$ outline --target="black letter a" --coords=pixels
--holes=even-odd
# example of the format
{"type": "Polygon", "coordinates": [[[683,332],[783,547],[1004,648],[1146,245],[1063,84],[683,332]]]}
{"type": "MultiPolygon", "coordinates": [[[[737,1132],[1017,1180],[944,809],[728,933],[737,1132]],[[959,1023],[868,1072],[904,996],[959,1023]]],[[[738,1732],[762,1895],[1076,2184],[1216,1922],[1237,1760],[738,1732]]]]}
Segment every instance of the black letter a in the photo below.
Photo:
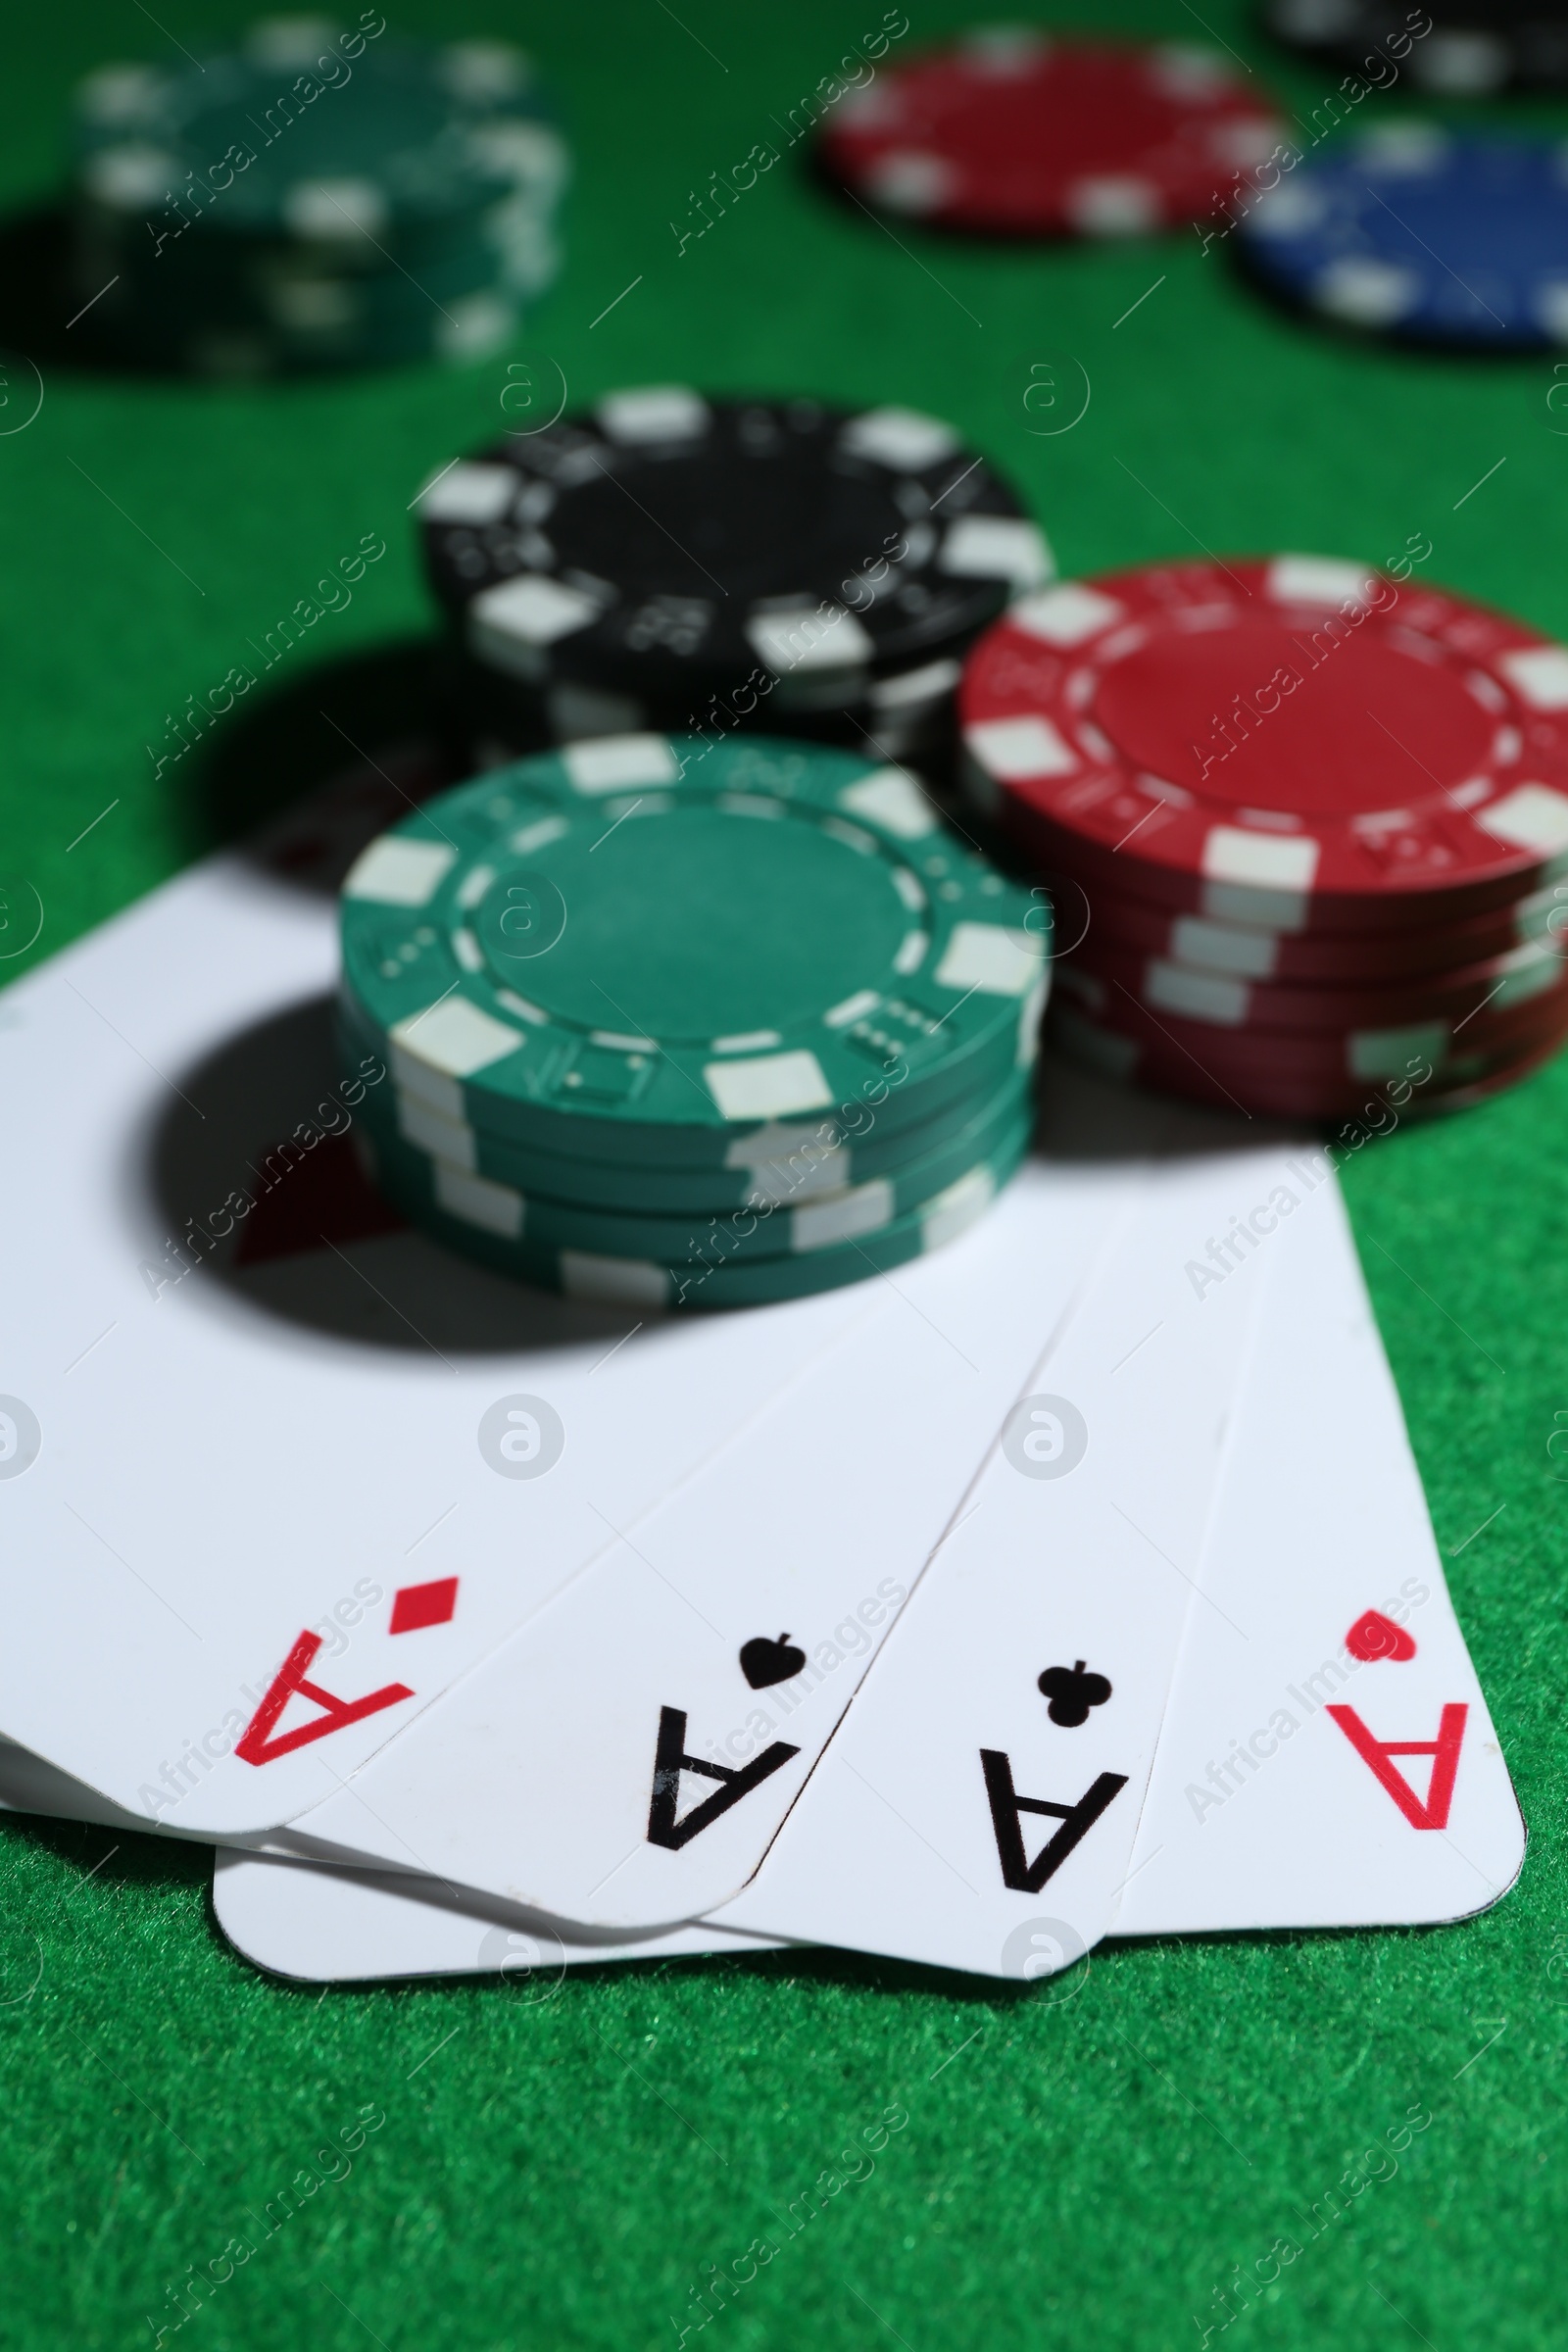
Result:
{"type": "Polygon", "coordinates": [[[1063,1863],[1126,1783],[1126,1776],[1101,1773],[1075,1807],[1016,1794],[1008,1756],[1002,1751],[980,1750],[1004,1886],[1011,1889],[1037,1894],[1063,1863]],[[1062,1824],[1031,1865],[1027,1859],[1020,1817],[1026,1813],[1053,1817],[1062,1824]]]}
{"type": "Polygon", "coordinates": [[[677,1851],[798,1752],[799,1747],[777,1740],[742,1768],[727,1768],[684,1753],[687,1718],[685,1712],[667,1706],[662,1707],[647,1841],[677,1851]],[[690,1771],[726,1784],[719,1792],[696,1806],[677,1826],[676,1816],[681,1772],[690,1771]]]}

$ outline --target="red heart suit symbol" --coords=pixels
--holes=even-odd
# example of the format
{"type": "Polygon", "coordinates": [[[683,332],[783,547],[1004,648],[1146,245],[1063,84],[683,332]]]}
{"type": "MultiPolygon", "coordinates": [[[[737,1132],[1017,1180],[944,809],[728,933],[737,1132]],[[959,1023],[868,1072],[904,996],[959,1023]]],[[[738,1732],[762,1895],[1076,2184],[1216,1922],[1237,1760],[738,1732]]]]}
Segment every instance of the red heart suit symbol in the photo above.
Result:
{"type": "Polygon", "coordinates": [[[1353,1657],[1362,1663],[1385,1659],[1400,1662],[1407,1661],[1416,1654],[1416,1643],[1411,1636],[1376,1609],[1369,1609],[1351,1626],[1345,1639],[1346,1646],[1353,1657]]]}

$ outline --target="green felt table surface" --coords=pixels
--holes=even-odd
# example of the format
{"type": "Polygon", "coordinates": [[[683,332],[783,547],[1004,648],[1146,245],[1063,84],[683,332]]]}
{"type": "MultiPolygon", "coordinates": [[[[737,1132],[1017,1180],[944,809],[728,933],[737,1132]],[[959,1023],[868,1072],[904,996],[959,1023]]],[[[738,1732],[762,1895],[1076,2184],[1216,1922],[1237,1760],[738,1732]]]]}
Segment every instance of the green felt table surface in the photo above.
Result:
{"type": "MultiPolygon", "coordinates": [[[[907,2124],[710,2324],[733,2348],[1179,2347],[1220,2318],[1214,2291],[1289,2236],[1305,2248],[1233,2322],[1255,2344],[1528,2348],[1562,2342],[1568,1932],[1557,1769],[1568,1759],[1561,1478],[1546,1444],[1568,1406],[1567,1061],[1505,1099],[1362,1152],[1345,1185],[1455,1596],[1532,1829],[1523,1881],[1495,1911],[1451,1930],[1171,1940],[1102,1949],[1072,1999],[831,1954],[584,1971],[541,2004],[486,1982],[324,1991],[268,1982],[229,1951],[212,1925],[202,1851],[25,1820],[0,1830],[0,2346],[136,2347],[176,2316],[171,2294],[306,2170],[323,2183],[184,2325],[210,2352],[672,2348],[711,2265],[728,2270],[889,2106],[907,2124]],[[1302,2219],[1415,2106],[1431,2120],[1388,2172],[1311,2237],[1302,2219]],[[368,2105],[385,2117],[344,2173],[324,2151],[368,2105]]],[[[388,552],[265,683],[296,711],[336,710],[368,658],[427,627],[407,507],[428,469],[503,425],[508,365],[543,353],[583,400],[620,382],[682,380],[915,406],[951,416],[1028,491],[1068,572],[1196,552],[1298,548],[1380,559],[1429,537],[1427,575],[1568,637],[1568,418],[1552,415],[1550,359],[1476,364],[1354,346],[1264,308],[1195,235],[1055,251],[990,248],[880,225],[816,191],[793,150],[699,240],[691,197],[778,127],[882,13],[876,0],[615,0],[557,9],[469,0],[460,27],[522,38],[564,93],[579,157],[565,271],[516,349],[476,368],[239,391],[127,381],[74,368],[61,319],[32,336],[42,377],[8,360],[0,420],[1,873],[38,893],[44,928],[20,972],[178,869],[223,822],[197,757],[154,774],[166,714],[214,684],[368,532],[388,552]],[[1033,364],[1084,368],[1093,398],[1072,431],[1037,438],[1022,401],[1033,364]]],[[[168,59],[245,20],[242,9],[81,0],[13,14],[3,48],[0,205],[24,213],[57,185],[65,96],[78,73],[117,54],[168,59]]],[[[1307,118],[1331,79],[1270,52],[1233,0],[1204,0],[1203,19],[1307,118]]],[[[1097,24],[1201,38],[1186,0],[1119,0],[1097,24]]],[[[263,734],[226,771],[233,808],[288,790],[263,734]]],[[[12,235],[0,272],[0,323],[18,338],[27,303],[12,235]]],[[[905,52],[961,18],[912,1],[905,52]]],[[[399,23],[457,29],[435,0],[409,1],[399,23]]],[[[1393,121],[1410,101],[1371,96],[1357,119],[1393,121]]],[[[1545,105],[1510,119],[1568,123],[1545,105]]]]}

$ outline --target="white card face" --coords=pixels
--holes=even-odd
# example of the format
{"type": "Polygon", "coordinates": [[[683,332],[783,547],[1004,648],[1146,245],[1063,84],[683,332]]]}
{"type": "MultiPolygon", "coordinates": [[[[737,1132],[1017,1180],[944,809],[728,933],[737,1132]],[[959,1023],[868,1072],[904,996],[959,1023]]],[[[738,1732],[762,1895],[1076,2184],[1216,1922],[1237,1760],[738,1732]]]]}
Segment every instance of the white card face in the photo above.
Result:
{"type": "Polygon", "coordinates": [[[650,1936],[587,1937],[585,1931],[466,1892],[463,1896],[434,1881],[359,1869],[344,1869],[220,1851],[215,1858],[214,1909],[222,1932],[243,1955],[273,1974],[316,1982],[499,1973],[527,2000],[549,1999],[568,1966],[757,1951],[772,1947],[769,1940],[692,1922],[650,1936]]]}
{"type": "Polygon", "coordinates": [[[920,1264],[919,1290],[899,1276],[883,1312],[855,1325],[725,1449],[327,1802],[291,1826],[322,1859],[340,1853],[431,1873],[590,1927],[642,1928],[697,1916],[736,1890],[753,1872],[952,1515],[956,1498],[1144,1185],[1143,1173],[1115,1167],[1030,1165],[975,1233],[920,1264]]]}
{"type": "MultiPolygon", "coordinates": [[[[1112,1933],[1121,1936],[1297,1927],[1376,1926],[1460,1917],[1497,1898],[1514,1880],[1524,1852],[1524,1830],[1446,1592],[1416,1470],[1337,1188],[1330,1181],[1274,1273],[1251,1353],[1205,1553],[1203,1596],[1191,1604],[1148,1795],[1112,1933]],[[1411,1815],[1432,1815],[1434,1758],[1385,1759],[1409,1779],[1409,1811],[1351,1740],[1344,1815],[1331,1817],[1317,1790],[1329,1788],[1345,1735],[1326,1708],[1350,1705],[1385,1743],[1393,1735],[1373,1703],[1410,1692],[1399,1727],[1436,1745],[1446,1705],[1466,1706],[1446,1821],[1423,1829],[1411,1815]],[[1385,1627],[1367,1624],[1366,1592],[1375,1589],[1385,1627]],[[1430,1706],[1425,1723],[1413,1724],[1417,1698],[1430,1706]]],[[[382,1880],[372,1902],[353,1893],[362,1873],[263,1865],[222,1857],[214,1895],[226,1933],[252,1957],[286,1974],[353,1978],[469,1970],[490,1919],[466,1926],[449,1890],[382,1880]]],[[[1079,1939],[1044,1897],[1024,1923],[1022,1975],[1043,1974],[1075,1956],[1079,1939]]],[[[1310,1153],[1295,1157],[1287,1180],[1301,1199],[1318,1187],[1310,1153]]],[[[769,1886],[770,1860],[746,1899],[769,1886]]]]}
{"type": "Polygon", "coordinates": [[[143,1817],[125,1812],[83,1784],[70,1778],[40,1758],[0,1738],[0,1813],[21,1812],[145,1833],[149,1825],[143,1817]]]}
{"type": "MultiPolygon", "coordinates": [[[[500,1972],[530,1999],[547,1998],[569,1965],[772,1949],[773,1940],[690,1922],[651,1936],[588,1937],[581,1930],[410,1875],[338,1869],[220,1847],[215,1854],[214,1904],[219,1925],[243,1955],[274,1974],[317,1982],[500,1972]]],[[[112,1831],[145,1832],[147,1824],[13,1743],[0,1740],[0,1810],[83,1822],[112,1831]]]]}
{"type": "Polygon", "coordinates": [[[1015,1413],[972,1494],[967,1512],[894,1636],[751,1887],[717,1914],[720,1923],[1001,1976],[1024,1975],[1030,1923],[1050,1913],[1067,1956],[1094,1945],[1109,1928],[1125,1881],[1188,1608],[1202,1573],[1205,1539],[1240,1387],[1271,1275],[1293,1246],[1296,1211],[1223,1281],[1196,1284],[1190,1269],[1231,1218],[1277,1198],[1284,1183],[1284,1152],[1261,1152],[1168,1174],[1057,1351],[1032,1419],[1048,1440],[1038,1445],[1015,1413]]]}
{"type": "MultiPolygon", "coordinates": [[[[187,1836],[262,1833],[318,1799],[729,1437],[841,1332],[903,1306],[880,1283],[744,1314],[661,1320],[552,1298],[466,1264],[409,1232],[339,1225],[320,1171],[352,1172],[352,1086],[342,1087],[320,1004],[337,968],[333,908],[228,858],[198,867],[18,984],[0,1003],[0,1083],[12,1134],[38,1140],[0,1160],[0,1223],[21,1245],[0,1258],[0,1731],[115,1802],[187,1836]],[[199,1225],[232,1230],[212,1260],[180,1275],[181,1207],[199,1225]],[[240,1232],[286,1231],[291,1217],[311,1244],[239,1267],[240,1232]],[[299,1121],[318,1140],[267,1157],[299,1121]]],[[[918,1302],[935,1259],[899,1278],[918,1302]]]]}
{"type": "Polygon", "coordinates": [[[1207,1930],[1413,1924],[1456,1919],[1486,1908],[1510,1888],[1524,1860],[1525,1832],[1503,1756],[1451,1604],[1399,1406],[1336,1185],[1326,1180],[1280,1260],[1268,1308],[1273,1335],[1244,1392],[1232,1464],[1209,1547],[1203,1596],[1190,1613],[1176,1683],[1114,1932],[1126,1936],[1207,1930]]]}

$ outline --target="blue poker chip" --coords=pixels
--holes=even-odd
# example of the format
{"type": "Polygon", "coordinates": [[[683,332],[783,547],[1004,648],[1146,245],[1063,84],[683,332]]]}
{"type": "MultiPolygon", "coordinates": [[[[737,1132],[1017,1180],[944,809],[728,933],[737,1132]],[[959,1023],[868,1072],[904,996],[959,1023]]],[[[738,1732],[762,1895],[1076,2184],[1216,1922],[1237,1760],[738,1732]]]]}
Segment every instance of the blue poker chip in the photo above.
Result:
{"type": "Polygon", "coordinates": [[[1239,232],[1242,258],[1264,287],[1322,318],[1397,338],[1457,349],[1518,351],[1568,344],[1568,142],[1454,136],[1434,125],[1408,124],[1370,134],[1298,166],[1252,207],[1239,232]]]}

